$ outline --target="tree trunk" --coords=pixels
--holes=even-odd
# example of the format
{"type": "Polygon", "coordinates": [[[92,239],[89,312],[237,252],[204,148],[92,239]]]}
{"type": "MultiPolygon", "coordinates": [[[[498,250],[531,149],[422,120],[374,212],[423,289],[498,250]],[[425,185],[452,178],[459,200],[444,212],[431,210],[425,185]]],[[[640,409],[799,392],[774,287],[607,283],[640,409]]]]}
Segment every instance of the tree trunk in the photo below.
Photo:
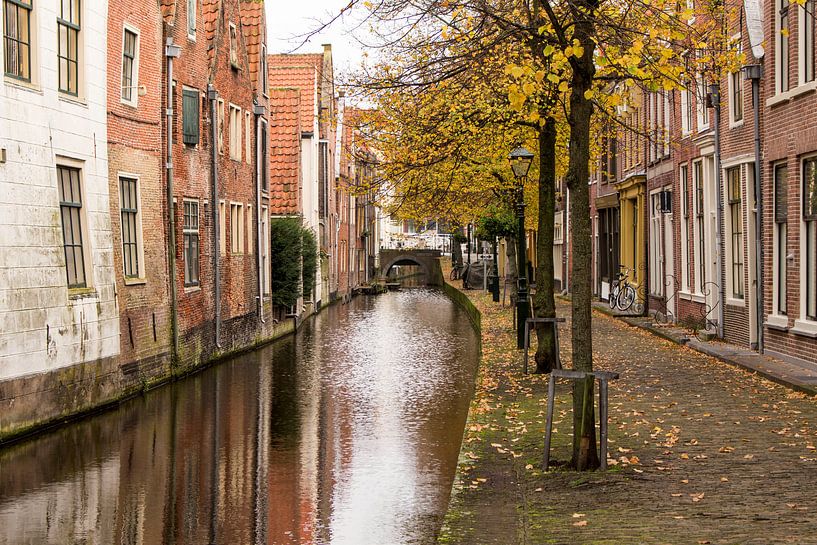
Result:
{"type": "MultiPolygon", "coordinates": [[[[462,267],[463,259],[461,245],[459,242],[455,241],[456,236],[451,236],[451,252],[452,268],[458,265],[462,267]]],[[[462,235],[462,228],[458,228],[452,235],[462,235]]]]}
{"type": "MultiPolygon", "coordinates": [[[[575,8],[577,12],[573,36],[583,46],[583,56],[571,62],[572,66],[569,124],[570,128],[569,159],[567,182],[570,193],[570,204],[572,256],[572,353],[574,370],[593,371],[591,324],[591,222],[589,212],[589,151],[591,119],[594,104],[585,97],[585,92],[591,88],[596,68],[593,63],[595,12],[598,0],[578,0],[575,8]]],[[[592,470],[599,466],[596,442],[594,408],[594,379],[574,382],[573,393],[574,423],[572,465],[578,470],[592,470]]]]}
{"type": "MultiPolygon", "coordinates": [[[[548,116],[543,127],[539,132],[539,182],[538,201],[539,209],[537,251],[537,288],[533,299],[537,317],[555,318],[553,245],[555,208],[556,148],[556,120],[548,116]]],[[[549,324],[537,324],[536,330],[538,342],[535,358],[535,373],[549,373],[555,365],[558,348],[555,344],[554,327],[549,324]]]]}

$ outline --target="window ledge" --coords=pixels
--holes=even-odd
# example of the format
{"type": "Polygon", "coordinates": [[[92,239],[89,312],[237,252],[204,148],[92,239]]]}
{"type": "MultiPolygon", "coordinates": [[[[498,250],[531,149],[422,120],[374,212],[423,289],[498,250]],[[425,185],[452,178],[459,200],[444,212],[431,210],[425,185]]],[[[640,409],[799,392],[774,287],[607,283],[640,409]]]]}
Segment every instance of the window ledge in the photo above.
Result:
{"type": "Polygon", "coordinates": [[[59,100],[70,103],[87,108],[88,104],[80,97],[64,93],[65,92],[58,91],[59,100]]]}
{"type": "Polygon", "coordinates": [[[99,296],[94,288],[69,288],[68,293],[69,299],[76,299],[91,298],[99,296]]]}
{"type": "Polygon", "coordinates": [[[800,85],[785,92],[779,93],[771,97],[766,100],[766,106],[769,107],[775,106],[780,104],[788,102],[798,96],[817,90],[817,80],[800,85]]]}
{"type": "Polygon", "coordinates": [[[200,285],[196,285],[194,286],[186,286],[184,289],[184,293],[187,294],[193,293],[201,291],[201,289],[200,285]]]}
{"type": "Polygon", "coordinates": [[[772,329],[783,331],[788,331],[788,317],[783,315],[778,315],[768,315],[765,322],[765,326],[772,329]]]}
{"type": "Polygon", "coordinates": [[[147,283],[146,278],[142,277],[124,277],[124,284],[127,286],[143,285],[147,283]]]}
{"type": "Polygon", "coordinates": [[[730,129],[737,129],[743,126],[744,125],[744,121],[742,118],[741,120],[734,122],[730,121],[729,126],[730,129]]]}
{"type": "Polygon", "coordinates": [[[726,300],[726,306],[741,307],[745,307],[745,299],[734,298],[732,297],[727,297],[726,300]]]}
{"type": "Polygon", "coordinates": [[[817,322],[809,320],[795,320],[794,325],[789,331],[798,335],[807,337],[812,338],[817,338],[817,322]]]}
{"type": "Polygon", "coordinates": [[[680,298],[694,302],[699,303],[705,303],[705,296],[701,294],[698,294],[687,291],[679,291],[680,298]]]}
{"type": "Polygon", "coordinates": [[[8,76],[4,76],[4,81],[7,86],[17,88],[23,90],[34,92],[39,94],[43,94],[42,88],[38,85],[34,83],[19,79],[8,76]]]}

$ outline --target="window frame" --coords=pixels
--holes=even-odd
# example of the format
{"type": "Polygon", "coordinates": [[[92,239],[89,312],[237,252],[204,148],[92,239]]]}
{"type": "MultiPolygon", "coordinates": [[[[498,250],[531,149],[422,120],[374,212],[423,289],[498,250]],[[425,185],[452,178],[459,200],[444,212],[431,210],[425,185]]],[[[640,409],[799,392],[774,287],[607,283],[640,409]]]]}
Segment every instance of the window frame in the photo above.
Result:
{"type": "Polygon", "coordinates": [[[706,231],[705,211],[704,170],[703,160],[702,158],[692,162],[693,207],[694,215],[694,227],[693,231],[695,236],[694,244],[695,270],[695,287],[697,293],[702,294],[705,285],[707,281],[706,276],[706,264],[705,262],[706,254],[704,246],[706,231]]]}
{"type": "Polygon", "coordinates": [[[741,165],[725,168],[724,180],[726,185],[726,191],[729,219],[729,227],[730,231],[729,248],[731,270],[729,278],[731,297],[737,300],[745,300],[745,287],[744,283],[745,267],[744,256],[743,201],[742,178],[743,169],[741,165]]]}
{"type": "Polygon", "coordinates": [[[144,251],[141,208],[141,185],[139,176],[131,173],[119,172],[117,176],[119,188],[120,222],[120,233],[122,245],[122,257],[123,275],[126,280],[145,278],[144,251]],[[134,205],[128,208],[125,207],[125,195],[122,184],[124,180],[132,182],[133,190],[133,202],[129,199],[128,204],[134,205]],[[126,240],[125,229],[125,214],[132,215],[133,242],[126,240]],[[130,257],[135,258],[135,274],[129,274],[128,261],[126,257],[130,253],[126,251],[130,245],[133,250],[130,257]]]}
{"type": "Polygon", "coordinates": [[[802,158],[800,170],[801,178],[801,220],[803,224],[801,246],[805,251],[804,268],[800,284],[805,286],[804,293],[804,309],[802,313],[807,320],[817,321],[817,201],[817,156],[809,156],[802,158]],[[812,205],[808,208],[811,213],[807,214],[807,167],[809,163],[813,168],[810,178],[812,183],[811,194],[812,205]]]}
{"type": "Polygon", "coordinates": [[[63,0],[69,2],[70,19],[65,19],[64,5],[61,0],[59,7],[59,14],[57,18],[57,69],[58,75],[57,86],[60,93],[76,97],[80,96],[80,54],[82,49],[81,36],[82,10],[82,0],[63,0]],[[60,35],[63,27],[65,29],[67,53],[63,55],[63,44],[60,35]],[[73,34],[76,59],[71,59],[70,54],[70,39],[73,34]],[[67,87],[63,88],[63,60],[68,73],[66,81],[67,87]],[[70,66],[74,64],[74,78],[72,82],[70,66]],[[76,15],[77,21],[73,21],[73,15],[76,15]],[[75,10],[70,8],[75,5],[75,10]]]}
{"type": "Polygon", "coordinates": [[[235,23],[231,21],[228,26],[229,50],[229,60],[230,64],[233,69],[239,69],[238,48],[238,36],[237,27],[235,23]]]}
{"type": "Polygon", "coordinates": [[[120,101],[124,104],[137,108],[139,95],[138,91],[139,65],[140,57],[139,53],[140,39],[140,34],[139,30],[129,25],[125,24],[123,27],[122,56],[122,67],[120,101]],[[126,50],[127,37],[130,32],[134,37],[133,46],[134,48],[133,55],[130,59],[131,63],[131,70],[130,79],[127,91],[131,94],[128,98],[125,95],[126,89],[125,64],[128,57],[126,50]]]}
{"type": "Polygon", "coordinates": [[[817,0],[805,0],[805,3],[798,10],[798,84],[803,85],[815,81],[817,74],[817,52],[815,52],[815,42],[817,38],[817,0]]]}
{"type": "Polygon", "coordinates": [[[201,216],[199,200],[194,198],[190,198],[184,197],[183,202],[182,214],[183,238],[184,282],[186,288],[196,287],[200,286],[200,255],[201,251],[200,240],[200,228],[201,216]],[[195,254],[193,254],[192,240],[195,240],[195,254]],[[192,262],[194,256],[195,271],[193,271],[192,262]],[[195,217],[192,213],[193,206],[195,206],[195,217]],[[194,216],[196,221],[194,226],[192,223],[194,216]],[[191,210],[188,214],[188,206],[191,210]],[[190,224],[187,219],[191,220],[190,224]]]}
{"type": "Polygon", "coordinates": [[[267,53],[266,44],[262,42],[261,47],[261,53],[259,61],[260,66],[259,67],[261,86],[261,92],[264,97],[268,97],[269,91],[268,81],[267,64],[267,53]]]}
{"type": "Polygon", "coordinates": [[[85,243],[86,233],[84,206],[82,168],[78,166],[65,164],[57,164],[57,190],[59,202],[64,254],[66,265],[66,280],[68,289],[85,289],[89,287],[89,278],[86,255],[87,251],[85,243]],[[65,178],[66,173],[69,178],[70,195],[66,195],[65,178]],[[70,221],[70,228],[66,228],[66,214],[70,221]],[[74,274],[72,279],[71,269],[69,262],[73,263],[74,274]],[[71,250],[71,259],[69,260],[69,246],[71,250]],[[76,174],[76,178],[72,178],[70,174],[76,174]],[[75,220],[79,227],[73,226],[75,220]],[[70,241],[66,235],[70,234],[70,241]]]}
{"type": "Polygon", "coordinates": [[[182,86],[182,132],[183,134],[182,141],[184,145],[195,147],[200,143],[201,135],[201,119],[200,104],[201,94],[199,90],[192,87],[182,86]],[[185,130],[186,122],[188,115],[185,105],[189,100],[194,106],[193,110],[195,113],[195,123],[187,126],[195,129],[195,134],[189,133],[185,130]]]}
{"type": "Polygon", "coordinates": [[[789,91],[791,87],[790,74],[791,55],[789,38],[790,26],[790,12],[791,2],[788,0],[775,0],[774,4],[775,6],[774,12],[775,60],[774,66],[775,72],[775,82],[774,86],[775,94],[780,94],[789,91]]]}
{"type": "Polygon", "coordinates": [[[219,156],[224,154],[224,123],[225,125],[224,100],[221,98],[217,98],[217,142],[219,156]]]}
{"type": "Polygon", "coordinates": [[[773,314],[786,316],[788,311],[787,300],[787,255],[788,233],[788,205],[784,216],[778,216],[777,202],[778,198],[778,183],[784,184],[782,193],[788,195],[788,164],[784,161],[772,165],[773,213],[774,234],[773,247],[773,281],[774,289],[773,314]],[[786,172],[782,182],[778,175],[781,170],[786,172]]]}
{"type": "Polygon", "coordinates": [[[247,164],[251,164],[252,162],[252,112],[248,109],[244,111],[244,157],[247,164]]]}
{"type": "Polygon", "coordinates": [[[240,162],[242,159],[242,128],[243,122],[242,108],[230,102],[228,106],[229,110],[229,155],[232,160],[240,162]]]}
{"type": "Polygon", "coordinates": [[[690,202],[689,165],[685,163],[679,166],[679,179],[681,187],[681,197],[682,202],[681,213],[681,239],[682,243],[681,254],[681,285],[683,291],[690,291],[690,267],[691,263],[690,254],[690,232],[689,228],[690,208],[690,202]]]}
{"type": "Polygon", "coordinates": [[[243,203],[237,202],[230,202],[230,254],[235,255],[244,254],[244,216],[243,203]]]}
{"type": "Polygon", "coordinates": [[[187,33],[188,39],[195,41],[196,37],[197,25],[197,8],[198,0],[187,0],[186,7],[187,5],[187,33]]]}
{"type": "Polygon", "coordinates": [[[30,83],[32,82],[32,64],[33,60],[32,49],[32,25],[32,19],[34,16],[34,0],[3,0],[3,50],[4,76],[20,81],[30,83]],[[26,52],[26,61],[27,75],[25,76],[8,70],[11,60],[10,56],[13,49],[8,44],[12,41],[17,44],[18,57],[17,58],[17,68],[21,67],[20,60],[21,60],[19,52],[21,45],[24,45],[26,52]],[[8,11],[13,5],[17,16],[14,19],[17,24],[17,36],[11,38],[7,24],[11,20],[8,16],[8,11]],[[19,27],[21,10],[25,10],[27,29],[26,28],[27,43],[20,36],[19,27]]]}

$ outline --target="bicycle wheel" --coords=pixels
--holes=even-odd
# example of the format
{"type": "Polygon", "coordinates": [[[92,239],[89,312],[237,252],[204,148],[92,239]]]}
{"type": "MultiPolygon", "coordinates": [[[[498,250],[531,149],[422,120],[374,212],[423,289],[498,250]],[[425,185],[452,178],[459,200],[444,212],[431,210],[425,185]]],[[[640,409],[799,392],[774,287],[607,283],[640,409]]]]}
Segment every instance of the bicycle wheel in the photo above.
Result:
{"type": "Polygon", "coordinates": [[[453,280],[457,280],[459,276],[458,271],[458,270],[456,267],[452,269],[450,273],[450,279],[453,280]]]}
{"type": "Polygon", "coordinates": [[[616,309],[617,301],[620,289],[618,283],[612,287],[609,296],[609,305],[611,309],[616,309]]]}
{"type": "Polygon", "coordinates": [[[636,297],[636,293],[634,288],[629,285],[625,285],[621,290],[618,296],[617,301],[618,309],[622,311],[628,310],[632,305],[636,297]]]}

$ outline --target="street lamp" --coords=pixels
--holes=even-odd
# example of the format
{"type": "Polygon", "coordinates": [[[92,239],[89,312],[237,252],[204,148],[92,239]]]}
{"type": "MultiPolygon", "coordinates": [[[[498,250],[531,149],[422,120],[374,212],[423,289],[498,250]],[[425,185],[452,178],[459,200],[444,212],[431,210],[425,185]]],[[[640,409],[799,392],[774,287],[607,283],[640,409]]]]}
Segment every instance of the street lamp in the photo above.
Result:
{"type": "Polygon", "coordinates": [[[517,183],[516,187],[517,193],[518,243],[518,277],[517,300],[517,346],[520,349],[525,347],[525,323],[528,317],[529,310],[525,231],[525,218],[524,185],[529,170],[535,155],[520,145],[510,153],[509,158],[510,165],[517,183]]]}

